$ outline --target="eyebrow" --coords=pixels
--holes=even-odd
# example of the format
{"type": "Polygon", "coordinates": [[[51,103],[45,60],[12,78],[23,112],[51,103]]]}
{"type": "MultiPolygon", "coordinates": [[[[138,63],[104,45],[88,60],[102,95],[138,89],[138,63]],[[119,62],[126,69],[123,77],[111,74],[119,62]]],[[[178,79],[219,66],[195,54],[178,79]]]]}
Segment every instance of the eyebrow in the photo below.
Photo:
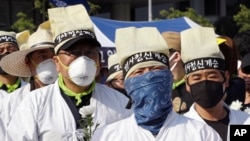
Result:
{"type": "MultiPolygon", "coordinates": [[[[214,70],[210,70],[210,71],[205,72],[205,74],[209,74],[207,75],[214,74],[218,74],[218,72],[214,70]]],[[[204,73],[198,73],[200,72],[197,73],[195,72],[192,74],[189,75],[192,76],[202,75],[204,73]]]]}

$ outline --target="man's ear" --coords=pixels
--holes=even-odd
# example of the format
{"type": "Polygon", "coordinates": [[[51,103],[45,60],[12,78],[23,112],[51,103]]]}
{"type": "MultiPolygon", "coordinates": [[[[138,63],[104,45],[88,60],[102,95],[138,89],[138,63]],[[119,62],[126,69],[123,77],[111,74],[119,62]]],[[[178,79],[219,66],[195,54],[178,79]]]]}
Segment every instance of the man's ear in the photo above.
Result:
{"type": "Polygon", "coordinates": [[[173,64],[181,60],[181,57],[180,52],[177,51],[173,53],[170,58],[173,57],[173,59],[171,59],[172,64],[173,64]]]}
{"type": "Polygon", "coordinates": [[[60,65],[59,67],[60,64],[58,56],[53,56],[53,61],[54,61],[56,65],[56,69],[59,73],[60,71],[60,65]]]}
{"type": "Polygon", "coordinates": [[[101,72],[102,65],[100,61],[96,62],[97,69],[96,74],[96,76],[100,75],[100,70],[101,72]]]}
{"type": "Polygon", "coordinates": [[[186,90],[189,94],[190,92],[190,86],[188,84],[188,79],[187,75],[184,76],[186,88],[186,90]]]}
{"type": "Polygon", "coordinates": [[[30,61],[28,57],[29,56],[26,56],[24,62],[25,60],[25,65],[29,67],[30,65],[30,61]]]}
{"type": "Polygon", "coordinates": [[[53,56],[53,59],[55,63],[58,63],[59,61],[57,56],[53,56]]]}
{"type": "Polygon", "coordinates": [[[226,78],[225,82],[225,86],[228,87],[229,87],[229,82],[230,76],[229,71],[225,71],[224,76],[225,74],[225,80],[226,78]]]}
{"type": "Polygon", "coordinates": [[[181,56],[180,52],[177,52],[176,55],[176,60],[177,62],[181,60],[181,56]]]}

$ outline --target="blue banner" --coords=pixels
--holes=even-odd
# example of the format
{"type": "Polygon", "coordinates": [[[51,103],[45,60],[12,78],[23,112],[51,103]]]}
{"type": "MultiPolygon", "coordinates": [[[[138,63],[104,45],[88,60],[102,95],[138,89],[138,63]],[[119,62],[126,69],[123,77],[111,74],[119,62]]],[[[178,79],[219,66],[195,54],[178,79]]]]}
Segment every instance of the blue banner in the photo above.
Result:
{"type": "Polygon", "coordinates": [[[64,7],[69,5],[82,4],[83,4],[88,12],[90,9],[90,7],[87,1],[88,0],[49,0],[54,6],[59,7],[64,7]]]}
{"type": "Polygon", "coordinates": [[[100,58],[102,65],[103,68],[108,68],[108,57],[113,54],[116,53],[116,49],[113,47],[101,47],[99,51],[101,56],[100,57],[102,58],[100,58]]]}

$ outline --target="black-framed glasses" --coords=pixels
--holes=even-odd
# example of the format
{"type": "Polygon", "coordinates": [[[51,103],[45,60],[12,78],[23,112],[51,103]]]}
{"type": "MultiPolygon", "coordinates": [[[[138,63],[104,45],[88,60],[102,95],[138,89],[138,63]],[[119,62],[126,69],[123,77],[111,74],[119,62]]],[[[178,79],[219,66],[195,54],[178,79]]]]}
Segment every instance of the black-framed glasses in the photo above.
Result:
{"type": "Polygon", "coordinates": [[[93,50],[85,50],[87,51],[79,50],[72,50],[63,52],[59,52],[58,55],[61,54],[63,54],[71,57],[75,57],[84,56],[82,55],[87,56],[98,55],[98,50],[97,50],[91,49],[93,50]]]}
{"type": "Polygon", "coordinates": [[[250,66],[246,66],[248,67],[244,67],[242,70],[243,73],[246,74],[250,74],[250,66]]]}

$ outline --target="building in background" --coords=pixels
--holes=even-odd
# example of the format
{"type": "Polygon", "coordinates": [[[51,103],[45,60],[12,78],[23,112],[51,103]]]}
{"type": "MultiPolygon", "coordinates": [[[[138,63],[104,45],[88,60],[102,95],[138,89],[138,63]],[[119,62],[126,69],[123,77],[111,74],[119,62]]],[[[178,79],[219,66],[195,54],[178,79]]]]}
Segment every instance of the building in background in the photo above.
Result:
{"type": "MultiPolygon", "coordinates": [[[[151,18],[153,19],[160,18],[159,12],[164,9],[167,10],[171,7],[173,7],[176,9],[184,10],[188,7],[195,9],[197,13],[204,16],[208,18],[214,23],[219,17],[231,16],[237,13],[239,3],[247,2],[247,0],[191,0],[89,0],[91,2],[100,6],[101,8],[96,16],[111,19],[127,21],[145,21],[149,20],[149,1],[151,1],[152,5],[152,14],[151,18]]],[[[25,13],[30,17],[32,17],[33,21],[37,25],[41,23],[43,19],[39,13],[39,11],[33,9],[34,5],[34,0],[1,0],[0,11],[0,30],[9,30],[11,25],[17,20],[16,14],[21,11],[25,13]]]]}

